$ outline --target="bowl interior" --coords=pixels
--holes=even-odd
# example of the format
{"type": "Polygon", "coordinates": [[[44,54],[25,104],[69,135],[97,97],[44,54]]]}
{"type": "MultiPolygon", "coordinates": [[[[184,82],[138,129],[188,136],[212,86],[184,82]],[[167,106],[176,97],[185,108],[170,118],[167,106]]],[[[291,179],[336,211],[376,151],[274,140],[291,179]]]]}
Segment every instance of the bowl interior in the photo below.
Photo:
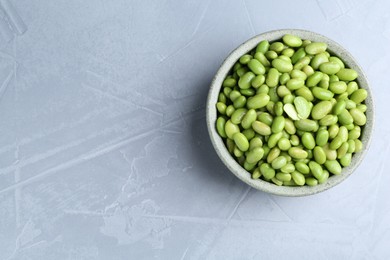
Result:
{"type": "Polygon", "coordinates": [[[277,195],[290,196],[303,196],[318,193],[328,189],[338,184],[347,178],[353,172],[363,159],[369,147],[374,123],[374,108],[372,96],[367,79],[362,69],[349,52],[336,42],[322,35],[310,31],[293,29],[270,31],[256,36],[243,43],[230,54],[225,60],[217,72],[212,82],[209,92],[206,110],[206,117],[209,134],[213,145],[219,157],[232,173],[244,182],[256,189],[277,195]],[[218,134],[215,128],[215,124],[217,117],[217,111],[215,105],[218,99],[218,95],[223,81],[237,60],[243,55],[255,48],[260,41],[267,40],[271,42],[276,40],[280,40],[284,34],[292,34],[308,40],[327,43],[329,52],[341,58],[347,66],[357,71],[359,76],[356,80],[360,87],[367,90],[368,96],[365,102],[367,106],[366,117],[367,115],[367,124],[362,128],[361,139],[363,146],[363,150],[353,155],[351,163],[348,167],[344,167],[341,174],[331,176],[326,183],[311,187],[310,186],[294,187],[280,186],[261,180],[255,180],[251,178],[251,174],[238,164],[238,163],[229,153],[222,139],[218,134]]]}

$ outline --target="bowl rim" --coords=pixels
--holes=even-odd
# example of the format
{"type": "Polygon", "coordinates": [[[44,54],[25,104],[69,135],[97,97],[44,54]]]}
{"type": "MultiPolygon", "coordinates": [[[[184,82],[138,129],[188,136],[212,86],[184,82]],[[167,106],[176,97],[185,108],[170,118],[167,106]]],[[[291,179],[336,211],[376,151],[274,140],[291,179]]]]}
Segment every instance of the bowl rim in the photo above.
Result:
{"type": "Polygon", "coordinates": [[[241,44],[230,53],[223,62],[214,77],[211,84],[207,99],[206,110],[206,121],[209,134],[212,144],[218,156],[229,170],[242,181],[254,188],[272,194],[283,196],[303,196],[312,195],[326,190],[337,185],[349,177],[360,164],[370,147],[374,126],[374,105],[372,92],[366,75],[361,67],[352,55],[343,47],[335,41],[323,35],[311,31],[299,29],[282,29],[264,32],[253,37],[241,44]],[[298,187],[280,186],[258,179],[256,180],[252,179],[250,173],[243,168],[229,153],[222,139],[218,134],[215,128],[215,124],[217,117],[217,111],[215,106],[223,81],[235,63],[240,57],[256,47],[259,42],[263,40],[273,41],[281,39],[284,34],[292,34],[308,40],[326,42],[328,46],[329,51],[340,57],[349,68],[353,68],[358,72],[359,76],[356,80],[360,88],[366,89],[368,93],[368,97],[365,101],[367,108],[366,114],[367,118],[367,122],[362,130],[360,139],[363,145],[363,150],[353,155],[351,163],[348,167],[343,167],[343,172],[339,175],[330,176],[327,182],[314,186],[302,186],[298,187]]]}

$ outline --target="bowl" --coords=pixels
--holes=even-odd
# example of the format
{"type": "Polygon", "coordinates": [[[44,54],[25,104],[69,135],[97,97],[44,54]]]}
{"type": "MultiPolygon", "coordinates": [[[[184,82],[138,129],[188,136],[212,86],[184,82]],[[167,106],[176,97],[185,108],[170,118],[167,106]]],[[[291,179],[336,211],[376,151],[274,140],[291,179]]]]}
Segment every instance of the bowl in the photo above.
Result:
{"type": "Polygon", "coordinates": [[[216,152],[222,161],[232,173],[242,181],[254,188],[272,194],[284,196],[303,196],[315,194],[326,190],[339,184],[351,175],[359,165],[364,158],[370,145],[374,122],[374,105],[368,81],[362,69],[350,53],[339,44],[328,37],[307,30],[291,29],[283,29],[266,32],[258,35],[250,39],[242,44],[228,55],[217,72],[211,84],[208,96],[206,108],[206,118],[209,135],[216,152]],[[340,175],[332,175],[325,183],[314,186],[280,186],[258,179],[256,180],[251,178],[251,174],[242,167],[229,153],[222,138],[218,134],[215,127],[217,116],[216,104],[221,87],[223,81],[233,66],[240,57],[255,48],[260,41],[267,40],[271,42],[276,40],[280,40],[285,34],[297,35],[303,39],[319,42],[326,42],[328,45],[328,51],[342,59],[347,66],[357,71],[359,76],[356,80],[360,88],[366,89],[368,93],[368,97],[365,101],[367,108],[366,114],[367,118],[367,123],[362,129],[360,140],[362,141],[363,147],[362,151],[353,155],[351,163],[348,167],[344,167],[340,175]]]}

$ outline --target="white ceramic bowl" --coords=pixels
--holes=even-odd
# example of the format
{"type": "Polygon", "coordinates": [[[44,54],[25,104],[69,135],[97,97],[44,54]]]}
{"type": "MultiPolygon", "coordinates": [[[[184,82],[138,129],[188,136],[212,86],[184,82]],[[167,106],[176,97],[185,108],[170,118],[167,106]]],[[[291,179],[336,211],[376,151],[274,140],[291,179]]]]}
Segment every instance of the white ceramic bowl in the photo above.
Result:
{"type": "Polygon", "coordinates": [[[256,189],[273,194],[285,196],[303,196],[318,193],[326,190],[340,183],[353,173],[363,159],[369,147],[373,129],[374,121],[374,108],[372,96],[367,79],[362,69],[349,52],[336,42],[322,35],[309,31],[294,29],[285,29],[281,30],[270,31],[256,36],[243,43],[230,54],[221,65],[213,80],[209,91],[206,110],[206,117],[209,134],[213,145],[219,157],[231,172],[244,182],[256,189]],[[239,164],[229,153],[222,139],[218,134],[215,127],[217,116],[216,106],[222,83],[225,78],[237,60],[243,55],[255,48],[260,41],[267,40],[271,42],[276,40],[280,40],[284,34],[292,34],[308,40],[319,42],[326,42],[328,45],[328,51],[342,59],[347,66],[357,71],[359,75],[357,79],[360,88],[365,88],[368,92],[368,96],[366,100],[367,109],[366,114],[367,118],[367,122],[362,131],[360,138],[363,144],[363,150],[353,155],[350,166],[343,168],[341,175],[334,175],[329,178],[327,182],[313,187],[307,186],[298,187],[280,186],[259,179],[255,180],[251,178],[251,174],[242,167],[239,164]]]}

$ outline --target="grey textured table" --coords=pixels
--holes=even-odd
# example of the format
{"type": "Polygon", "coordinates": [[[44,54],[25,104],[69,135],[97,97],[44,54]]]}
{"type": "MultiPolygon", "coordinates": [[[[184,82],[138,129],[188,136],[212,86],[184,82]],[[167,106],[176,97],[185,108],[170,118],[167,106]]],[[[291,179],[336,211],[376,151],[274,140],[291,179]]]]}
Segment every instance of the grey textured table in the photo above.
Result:
{"type": "Polygon", "coordinates": [[[389,77],[390,73],[390,3],[384,0],[254,1],[149,1],[1,0],[0,20],[0,259],[390,259],[390,177],[388,169],[390,165],[389,77]],[[261,32],[280,28],[302,28],[321,33],[344,45],[356,58],[365,70],[372,86],[376,105],[377,124],[371,148],[364,162],[347,181],[324,193],[308,197],[294,198],[272,196],[249,188],[228,172],[214,152],[208,137],[205,121],[205,101],[211,79],[226,55],[240,43],[261,32]]]}

